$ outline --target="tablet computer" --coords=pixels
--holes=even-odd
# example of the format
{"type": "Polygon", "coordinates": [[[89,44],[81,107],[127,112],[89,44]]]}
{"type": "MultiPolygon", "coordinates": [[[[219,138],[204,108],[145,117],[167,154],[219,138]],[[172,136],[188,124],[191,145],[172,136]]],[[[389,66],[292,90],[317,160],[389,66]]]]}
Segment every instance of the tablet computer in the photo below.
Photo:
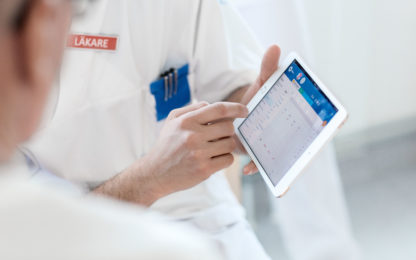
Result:
{"type": "Polygon", "coordinates": [[[234,124],[237,135],[270,189],[276,197],[281,197],[287,192],[293,182],[301,173],[312,159],[320,150],[335,134],[347,119],[347,112],[341,104],[296,53],[291,53],[278,69],[266,82],[248,104],[249,114],[247,118],[235,119],[234,124]]]}

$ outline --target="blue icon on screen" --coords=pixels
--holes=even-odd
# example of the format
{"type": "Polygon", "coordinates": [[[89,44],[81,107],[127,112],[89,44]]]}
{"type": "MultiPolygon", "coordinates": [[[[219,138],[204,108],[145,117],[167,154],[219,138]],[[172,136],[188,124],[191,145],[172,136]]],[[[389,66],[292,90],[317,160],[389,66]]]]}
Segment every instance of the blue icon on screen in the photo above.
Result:
{"type": "Polygon", "coordinates": [[[291,65],[286,71],[285,74],[291,82],[292,81],[295,86],[297,81],[299,83],[298,90],[300,93],[311,106],[318,115],[325,123],[325,124],[329,122],[337,112],[337,108],[333,105],[325,95],[319,88],[317,84],[312,80],[297,61],[294,61],[291,65]]]}

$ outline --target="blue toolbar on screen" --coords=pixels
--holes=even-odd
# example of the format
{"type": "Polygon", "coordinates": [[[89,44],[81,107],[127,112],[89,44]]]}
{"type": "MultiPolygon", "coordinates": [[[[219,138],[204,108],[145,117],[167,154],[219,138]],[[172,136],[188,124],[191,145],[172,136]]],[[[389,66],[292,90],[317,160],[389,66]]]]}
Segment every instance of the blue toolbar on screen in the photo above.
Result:
{"type": "Polygon", "coordinates": [[[285,71],[285,75],[293,82],[295,81],[300,86],[299,91],[305,99],[322,120],[328,122],[334,117],[338,110],[329,100],[316,83],[312,80],[308,74],[296,60],[289,66],[289,68],[285,71]]]}

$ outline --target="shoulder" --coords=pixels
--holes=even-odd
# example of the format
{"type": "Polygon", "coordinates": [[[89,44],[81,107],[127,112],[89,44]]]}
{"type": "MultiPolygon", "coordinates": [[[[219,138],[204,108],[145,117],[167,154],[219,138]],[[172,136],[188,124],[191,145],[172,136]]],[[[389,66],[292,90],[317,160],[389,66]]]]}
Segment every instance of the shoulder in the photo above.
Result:
{"type": "Polygon", "coordinates": [[[18,253],[23,257],[38,256],[44,259],[51,259],[57,255],[66,257],[59,259],[74,259],[81,256],[93,259],[103,256],[110,259],[116,258],[127,259],[135,258],[144,259],[193,259],[200,258],[200,251],[210,254],[211,249],[205,241],[191,231],[170,225],[160,217],[129,206],[100,199],[89,199],[83,200],[69,197],[63,194],[27,183],[15,183],[11,182],[7,185],[4,183],[0,184],[2,188],[0,192],[0,244],[8,245],[0,254],[0,259],[15,257],[18,253]]]}

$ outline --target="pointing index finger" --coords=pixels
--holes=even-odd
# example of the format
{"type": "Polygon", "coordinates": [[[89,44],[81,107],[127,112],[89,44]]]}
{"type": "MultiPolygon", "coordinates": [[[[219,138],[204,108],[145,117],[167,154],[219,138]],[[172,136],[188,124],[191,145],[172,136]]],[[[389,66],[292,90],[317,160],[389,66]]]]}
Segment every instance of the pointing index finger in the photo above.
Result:
{"type": "Polygon", "coordinates": [[[195,117],[197,121],[201,124],[205,124],[213,122],[219,120],[223,119],[227,119],[242,118],[247,117],[248,113],[248,109],[243,105],[239,103],[225,102],[219,102],[204,107],[198,110],[192,112],[191,116],[195,117]]]}

